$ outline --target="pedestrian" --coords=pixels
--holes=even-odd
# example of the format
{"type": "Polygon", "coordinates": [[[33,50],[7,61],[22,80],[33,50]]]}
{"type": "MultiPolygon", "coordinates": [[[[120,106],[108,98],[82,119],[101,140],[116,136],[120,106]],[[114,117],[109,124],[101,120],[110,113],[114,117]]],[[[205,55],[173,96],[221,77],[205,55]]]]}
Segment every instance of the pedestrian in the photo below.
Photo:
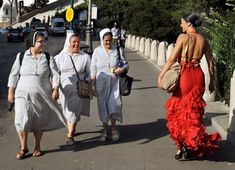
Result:
{"type": "Polygon", "coordinates": [[[122,51],[120,52],[122,61],[119,61],[117,47],[116,45],[112,44],[112,34],[110,28],[106,28],[100,31],[100,35],[101,45],[96,48],[95,49],[92,56],[91,67],[91,76],[93,84],[92,89],[93,89],[93,93],[97,98],[98,109],[100,120],[103,124],[103,131],[100,138],[100,141],[103,142],[107,140],[108,132],[108,123],[111,118],[112,132],[112,140],[115,141],[119,140],[120,135],[116,126],[116,120],[122,122],[122,102],[119,89],[119,75],[124,72],[127,71],[129,66],[124,57],[122,51]],[[123,62],[123,66],[119,66],[119,62],[123,62]]]}
{"type": "Polygon", "coordinates": [[[121,36],[120,29],[119,29],[117,24],[115,21],[113,28],[111,29],[113,42],[116,46],[117,45],[119,44],[120,36],[121,36]]]}
{"type": "Polygon", "coordinates": [[[124,26],[121,26],[121,32],[120,41],[120,45],[124,50],[125,46],[125,43],[127,36],[126,30],[124,26]]]}
{"type": "Polygon", "coordinates": [[[80,50],[80,40],[78,34],[73,34],[69,39],[68,49],[66,49],[56,56],[55,57],[56,63],[60,72],[61,80],[60,91],[59,89],[60,95],[60,100],[62,107],[64,115],[67,121],[68,130],[67,137],[67,142],[66,140],[67,145],[71,145],[75,143],[74,136],[75,132],[77,123],[80,119],[80,115],[89,116],[90,112],[90,99],[82,98],[78,96],[77,86],[78,78],[75,72],[77,71],[80,79],[90,81],[90,56],[87,54],[80,50]],[[76,67],[76,71],[75,70],[74,66],[76,67]]]}
{"type": "Polygon", "coordinates": [[[40,144],[42,136],[44,131],[48,131],[64,127],[66,126],[63,116],[62,112],[59,106],[56,102],[59,96],[58,88],[59,84],[59,76],[54,59],[43,51],[45,39],[44,34],[40,32],[31,32],[27,41],[27,50],[23,53],[18,53],[10,73],[8,83],[8,101],[11,103],[15,103],[15,125],[20,141],[20,150],[17,152],[16,157],[18,159],[23,159],[29,151],[27,142],[28,132],[33,132],[34,136],[35,144],[34,150],[32,156],[37,157],[42,155],[40,144]]]}
{"type": "Polygon", "coordinates": [[[204,156],[212,152],[218,148],[217,142],[221,140],[220,134],[216,133],[210,135],[205,132],[205,127],[202,121],[205,105],[206,105],[203,99],[203,95],[205,90],[205,81],[204,74],[200,66],[200,61],[205,53],[205,55],[210,75],[209,91],[214,92],[214,65],[212,57],[213,57],[208,43],[206,39],[196,31],[196,28],[202,24],[202,20],[200,16],[194,13],[190,13],[181,18],[181,25],[183,33],[178,36],[174,50],[162,70],[158,78],[158,86],[161,87],[161,80],[168,69],[179,59],[181,64],[180,80],[178,88],[173,93],[172,97],[166,102],[167,118],[167,126],[169,130],[171,138],[172,138],[176,145],[178,150],[175,156],[177,160],[181,159],[184,154],[185,159],[190,159],[204,156]]]}

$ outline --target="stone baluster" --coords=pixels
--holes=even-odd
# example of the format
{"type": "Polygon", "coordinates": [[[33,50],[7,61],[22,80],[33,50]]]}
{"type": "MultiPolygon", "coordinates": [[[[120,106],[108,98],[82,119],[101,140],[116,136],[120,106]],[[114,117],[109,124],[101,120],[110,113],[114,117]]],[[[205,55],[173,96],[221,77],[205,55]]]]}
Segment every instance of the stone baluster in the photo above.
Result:
{"type": "Polygon", "coordinates": [[[230,90],[230,108],[229,119],[229,123],[230,127],[229,130],[231,133],[235,133],[235,71],[234,69],[233,76],[231,79],[230,90]]]}

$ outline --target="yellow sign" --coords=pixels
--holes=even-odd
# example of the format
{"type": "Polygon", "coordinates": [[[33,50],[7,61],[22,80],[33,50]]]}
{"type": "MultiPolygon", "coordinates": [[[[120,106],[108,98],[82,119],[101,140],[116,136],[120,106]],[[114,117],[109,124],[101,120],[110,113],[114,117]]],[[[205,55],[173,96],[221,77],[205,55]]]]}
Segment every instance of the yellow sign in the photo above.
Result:
{"type": "Polygon", "coordinates": [[[71,7],[67,9],[66,12],[66,19],[69,23],[70,22],[72,21],[74,17],[74,13],[73,8],[71,8],[71,7]]]}

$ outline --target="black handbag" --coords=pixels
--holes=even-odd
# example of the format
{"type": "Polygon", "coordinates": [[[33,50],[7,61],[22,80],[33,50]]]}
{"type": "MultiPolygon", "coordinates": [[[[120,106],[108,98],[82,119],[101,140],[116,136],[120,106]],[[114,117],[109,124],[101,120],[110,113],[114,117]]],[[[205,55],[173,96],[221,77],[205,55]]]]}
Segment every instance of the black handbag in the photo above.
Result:
{"type": "Polygon", "coordinates": [[[76,84],[78,92],[78,96],[81,98],[85,98],[92,99],[91,86],[91,82],[87,80],[83,79],[85,80],[81,80],[79,76],[74,63],[71,56],[70,57],[70,58],[72,62],[75,72],[77,76],[78,80],[76,84]]]}
{"type": "MultiPolygon", "coordinates": [[[[120,95],[125,96],[126,96],[130,95],[132,86],[133,78],[127,75],[127,71],[123,73],[119,76],[119,81],[120,95]]],[[[119,46],[117,46],[118,56],[119,62],[122,62],[120,54],[119,46]]]]}

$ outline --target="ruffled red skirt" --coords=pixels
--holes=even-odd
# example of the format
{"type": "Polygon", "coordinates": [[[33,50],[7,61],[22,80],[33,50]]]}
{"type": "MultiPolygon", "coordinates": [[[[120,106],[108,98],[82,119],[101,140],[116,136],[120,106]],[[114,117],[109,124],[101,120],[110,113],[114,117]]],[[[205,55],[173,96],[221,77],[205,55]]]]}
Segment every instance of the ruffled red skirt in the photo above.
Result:
{"type": "Polygon", "coordinates": [[[181,63],[182,67],[179,87],[177,89],[173,94],[173,96],[168,100],[166,104],[167,114],[167,126],[169,130],[171,138],[172,138],[179,149],[183,146],[186,146],[188,150],[192,151],[199,156],[202,156],[210,153],[219,148],[217,143],[221,140],[221,136],[217,133],[212,134],[208,135],[202,121],[202,117],[204,113],[204,109],[206,105],[202,97],[204,92],[205,86],[204,74],[201,69],[200,65],[196,66],[192,63],[187,64],[181,63]]]}

